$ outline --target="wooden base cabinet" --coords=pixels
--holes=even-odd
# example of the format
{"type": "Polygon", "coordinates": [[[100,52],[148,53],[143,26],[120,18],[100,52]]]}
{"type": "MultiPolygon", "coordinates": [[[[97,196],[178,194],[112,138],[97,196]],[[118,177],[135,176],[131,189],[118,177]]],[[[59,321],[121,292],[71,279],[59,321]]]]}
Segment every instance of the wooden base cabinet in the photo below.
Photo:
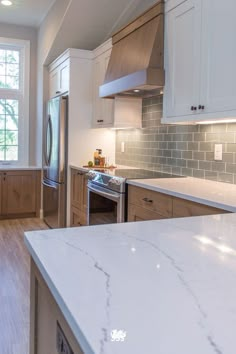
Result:
{"type": "Polygon", "coordinates": [[[32,259],[31,260],[31,274],[30,297],[30,354],[57,354],[59,353],[57,349],[59,336],[63,336],[63,340],[67,346],[66,351],[61,351],[61,353],[70,353],[83,354],[83,353],[79,345],[65,319],[61,311],[53,297],[48,287],[32,259]],[[71,352],[67,351],[69,346],[71,352]]]}
{"type": "Polygon", "coordinates": [[[0,194],[1,198],[0,203],[0,218],[2,219],[18,217],[28,217],[39,216],[40,204],[40,185],[41,171],[25,170],[16,170],[12,171],[8,170],[9,171],[0,172],[0,194]]]}
{"type": "Polygon", "coordinates": [[[83,226],[87,225],[87,179],[86,172],[74,169],[71,169],[71,222],[71,226],[83,226]]]}
{"type": "Polygon", "coordinates": [[[161,193],[155,192],[142,188],[133,186],[129,186],[128,191],[128,221],[132,221],[151,220],[159,219],[168,218],[172,216],[172,197],[161,193]]]}
{"type": "Polygon", "coordinates": [[[134,186],[128,186],[128,221],[136,221],[155,220],[167,218],[174,218],[183,217],[198,216],[218,214],[227,213],[227,211],[198,203],[183,199],[170,196],[165,194],[134,186]]]}

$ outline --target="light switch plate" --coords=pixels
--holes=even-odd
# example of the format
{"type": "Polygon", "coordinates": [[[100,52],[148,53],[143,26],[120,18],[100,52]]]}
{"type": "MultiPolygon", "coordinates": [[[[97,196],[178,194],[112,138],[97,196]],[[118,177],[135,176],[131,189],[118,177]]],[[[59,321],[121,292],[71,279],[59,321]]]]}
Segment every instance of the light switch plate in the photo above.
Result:
{"type": "Polygon", "coordinates": [[[222,144],[215,144],[214,149],[214,160],[218,161],[222,161],[222,144]]]}
{"type": "Polygon", "coordinates": [[[121,142],[121,152],[124,153],[125,151],[125,142],[121,142]]]}

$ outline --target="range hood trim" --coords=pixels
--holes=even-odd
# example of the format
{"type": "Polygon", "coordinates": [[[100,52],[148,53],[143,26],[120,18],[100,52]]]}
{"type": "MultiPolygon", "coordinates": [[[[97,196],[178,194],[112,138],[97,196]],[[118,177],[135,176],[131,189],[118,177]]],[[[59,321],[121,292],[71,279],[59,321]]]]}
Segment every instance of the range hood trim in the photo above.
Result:
{"type": "MultiPolygon", "coordinates": [[[[127,91],[129,92],[137,89],[143,91],[141,90],[148,91],[163,88],[164,84],[164,70],[160,69],[153,68],[149,68],[128,75],[123,77],[104,84],[99,87],[99,96],[102,98],[115,98],[115,96],[124,94],[122,95],[126,96],[127,91]],[[161,84],[159,85],[156,84],[157,79],[161,81],[161,84]]],[[[151,94],[146,94],[149,96],[151,94]]],[[[145,92],[144,95],[145,97],[145,92]]]]}

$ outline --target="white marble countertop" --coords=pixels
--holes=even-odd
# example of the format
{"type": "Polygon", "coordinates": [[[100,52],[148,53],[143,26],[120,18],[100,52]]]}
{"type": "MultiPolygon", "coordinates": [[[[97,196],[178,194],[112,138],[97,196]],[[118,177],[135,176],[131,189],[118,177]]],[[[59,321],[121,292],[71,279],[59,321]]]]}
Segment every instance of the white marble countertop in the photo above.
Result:
{"type": "Polygon", "coordinates": [[[17,170],[41,170],[42,168],[43,167],[35,166],[25,166],[24,164],[24,166],[8,164],[0,164],[0,171],[9,170],[14,170],[12,171],[17,170]]]}
{"type": "Polygon", "coordinates": [[[204,204],[214,207],[223,209],[232,212],[236,212],[236,185],[227,183],[218,182],[207,180],[190,177],[184,178],[174,178],[152,179],[140,179],[128,180],[127,183],[135,186],[149,189],[154,191],[163,193],[177,197],[204,204]]]}
{"type": "Polygon", "coordinates": [[[67,321],[85,354],[235,354],[236,342],[235,330],[236,326],[236,214],[220,215],[107,225],[41,231],[27,232],[25,238],[26,245],[62,311],[67,321]],[[111,330],[122,330],[126,335],[123,341],[112,341],[111,330]]]}

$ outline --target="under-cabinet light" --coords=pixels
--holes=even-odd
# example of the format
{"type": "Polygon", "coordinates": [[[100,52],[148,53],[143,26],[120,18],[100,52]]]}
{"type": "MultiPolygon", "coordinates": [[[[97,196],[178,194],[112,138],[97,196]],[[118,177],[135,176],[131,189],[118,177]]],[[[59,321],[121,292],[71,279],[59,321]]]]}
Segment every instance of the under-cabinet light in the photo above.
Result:
{"type": "Polygon", "coordinates": [[[231,123],[236,123],[236,118],[231,118],[233,119],[227,119],[223,120],[225,119],[219,120],[215,120],[201,121],[195,123],[197,124],[216,124],[231,123]]]}
{"type": "Polygon", "coordinates": [[[7,6],[11,6],[12,5],[12,1],[8,0],[2,0],[1,3],[2,5],[7,6]]]}

